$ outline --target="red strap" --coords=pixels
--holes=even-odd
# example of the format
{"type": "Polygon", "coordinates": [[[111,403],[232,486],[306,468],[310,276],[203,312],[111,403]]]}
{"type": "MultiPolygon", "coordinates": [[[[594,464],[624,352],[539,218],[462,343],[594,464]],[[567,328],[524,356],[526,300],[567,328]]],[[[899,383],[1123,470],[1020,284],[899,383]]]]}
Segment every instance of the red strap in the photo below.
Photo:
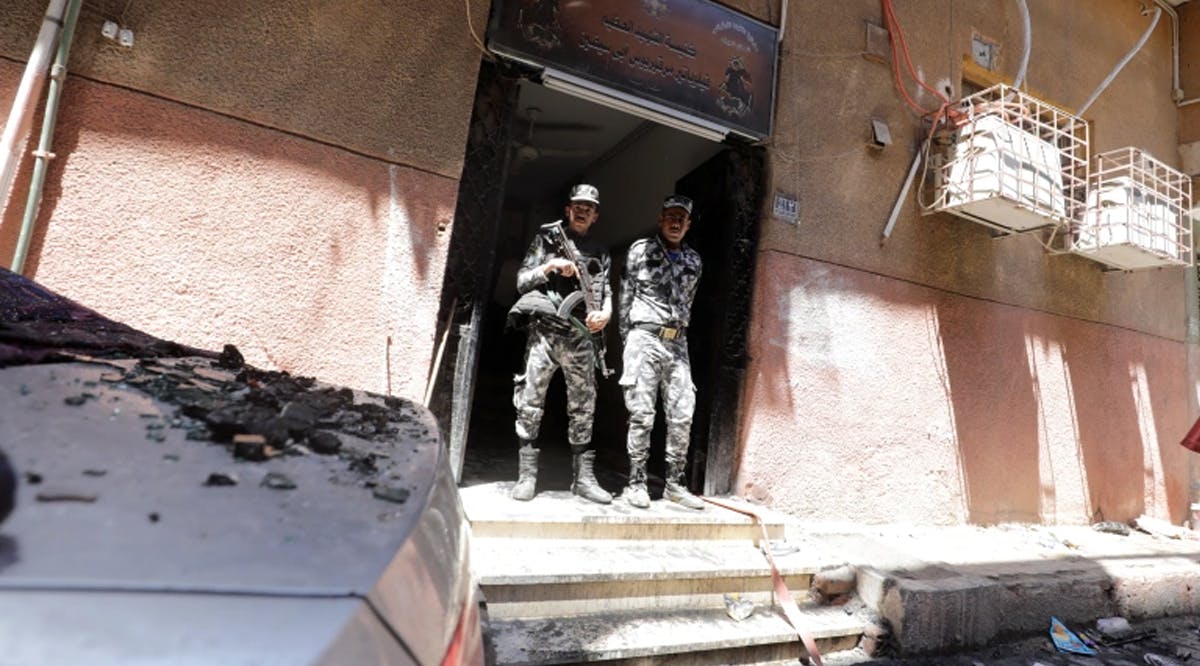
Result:
{"type": "Polygon", "coordinates": [[[708,497],[699,497],[704,501],[729,510],[751,517],[759,527],[762,533],[762,540],[759,544],[760,551],[764,554],[771,568],[775,598],[781,606],[785,616],[801,640],[811,660],[818,666],[823,666],[821,655],[811,634],[804,629],[800,617],[800,610],[788,588],[769,550],[769,537],[762,519],[759,515],[750,510],[708,497]]]}

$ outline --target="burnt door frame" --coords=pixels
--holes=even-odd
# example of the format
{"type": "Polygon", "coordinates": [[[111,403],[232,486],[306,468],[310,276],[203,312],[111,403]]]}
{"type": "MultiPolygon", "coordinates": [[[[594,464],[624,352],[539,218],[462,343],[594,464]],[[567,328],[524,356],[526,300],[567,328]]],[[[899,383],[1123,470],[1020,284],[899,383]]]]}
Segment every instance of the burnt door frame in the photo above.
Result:
{"type": "Polygon", "coordinates": [[[523,74],[507,63],[482,60],[480,68],[458,192],[439,310],[437,339],[444,342],[446,352],[435,370],[429,407],[437,419],[443,434],[447,434],[450,462],[456,481],[461,479],[474,393],[483,318],[490,297],[509,162],[513,115],[516,111],[518,83],[523,74]]]}
{"type": "Polygon", "coordinates": [[[704,264],[698,301],[702,298],[699,321],[694,308],[690,329],[702,333],[703,339],[693,336],[692,361],[693,377],[697,379],[697,408],[692,430],[688,479],[690,487],[707,495],[719,495],[731,492],[741,423],[740,404],[748,359],[748,335],[754,293],[755,271],[765,187],[766,150],[761,147],[730,143],[728,148],[677,181],[677,190],[695,200],[696,219],[693,228],[704,264]]]}

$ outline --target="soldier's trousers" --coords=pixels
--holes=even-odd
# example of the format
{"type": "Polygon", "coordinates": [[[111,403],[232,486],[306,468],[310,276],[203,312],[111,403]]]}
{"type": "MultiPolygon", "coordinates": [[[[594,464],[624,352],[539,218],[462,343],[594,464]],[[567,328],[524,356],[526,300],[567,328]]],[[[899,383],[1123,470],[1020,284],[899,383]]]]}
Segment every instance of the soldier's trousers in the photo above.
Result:
{"type": "Polygon", "coordinates": [[[561,367],[566,385],[568,421],[568,441],[573,446],[588,445],[591,441],[596,397],[594,348],[591,338],[579,332],[558,333],[531,326],[529,330],[525,358],[525,373],[514,376],[514,392],[513,403],[516,410],[516,434],[521,440],[532,441],[538,439],[548,386],[556,370],[561,367]]]}
{"type": "Polygon", "coordinates": [[[620,380],[629,417],[627,440],[627,450],[631,466],[644,466],[648,456],[651,432],[654,424],[657,398],[661,391],[667,432],[666,460],[682,462],[686,460],[695,401],[695,386],[691,376],[689,355],[686,339],[664,340],[650,332],[634,329],[627,334],[623,354],[623,372],[620,380]]]}

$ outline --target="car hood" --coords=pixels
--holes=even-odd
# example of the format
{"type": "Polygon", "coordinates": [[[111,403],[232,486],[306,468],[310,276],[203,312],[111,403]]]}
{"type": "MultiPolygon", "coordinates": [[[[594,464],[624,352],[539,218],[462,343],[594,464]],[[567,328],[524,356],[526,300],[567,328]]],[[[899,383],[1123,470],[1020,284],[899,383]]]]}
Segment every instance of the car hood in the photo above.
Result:
{"type": "Polygon", "coordinates": [[[213,367],[211,358],[186,358],[143,361],[86,359],[79,362],[0,368],[0,403],[6,406],[0,422],[0,440],[19,476],[17,507],[0,529],[0,589],[45,588],[230,592],[312,596],[366,596],[414,529],[432,491],[441,452],[436,426],[428,412],[408,401],[394,400],[388,410],[395,432],[386,437],[364,438],[331,427],[343,444],[337,453],[324,456],[301,444],[282,445],[265,460],[253,461],[233,455],[233,443],[196,439],[195,420],[181,414],[181,406],[152,396],[124,380],[133,368],[157,368],[162,374],[188,375],[219,392],[236,373],[213,367]],[[234,479],[237,485],[212,485],[234,479]]]}

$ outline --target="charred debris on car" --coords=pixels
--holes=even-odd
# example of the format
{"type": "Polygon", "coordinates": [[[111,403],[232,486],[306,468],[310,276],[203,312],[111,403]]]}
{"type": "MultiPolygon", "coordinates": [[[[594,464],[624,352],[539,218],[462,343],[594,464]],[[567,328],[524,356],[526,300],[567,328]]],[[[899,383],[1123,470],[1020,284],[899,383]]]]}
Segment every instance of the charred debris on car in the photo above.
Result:
{"type": "MultiPolygon", "coordinates": [[[[165,341],[109,319],[17,274],[0,269],[0,368],[57,363],[82,363],[103,368],[98,381],[84,382],[78,393],[62,398],[64,404],[77,407],[100,398],[106,388],[113,391],[135,390],[171,407],[171,414],[144,413],[146,439],[162,443],[171,429],[183,430],[186,440],[222,445],[239,462],[262,463],[278,456],[318,456],[339,458],[351,479],[381,501],[405,503],[410,493],[399,469],[386,464],[396,446],[438,441],[429,421],[420,417],[416,405],[404,399],[324,385],[311,378],[249,366],[233,344],[216,353],[165,341]]],[[[260,485],[273,491],[296,491],[297,483],[281,472],[271,471],[260,485]]],[[[215,469],[210,476],[196,479],[197,485],[214,487],[236,485],[238,475],[215,469]]],[[[32,390],[21,387],[22,396],[32,390]]],[[[28,476],[38,470],[22,470],[28,476]]]]}
{"type": "MultiPolygon", "coordinates": [[[[186,440],[223,445],[237,461],[262,463],[278,456],[299,455],[335,456],[344,461],[346,469],[379,500],[403,503],[409,494],[395,474],[380,462],[389,457],[388,449],[397,442],[429,439],[429,425],[414,416],[412,405],[403,399],[317,384],[314,379],[232,363],[228,359],[241,356],[231,344],[219,358],[143,358],[131,363],[73,355],[71,361],[109,365],[111,370],[100,374],[100,381],[118,389],[135,389],[175,409],[167,421],[147,413],[145,427],[147,440],[164,441],[166,428],[184,430],[186,440]],[[346,441],[361,441],[375,446],[356,446],[346,441]]],[[[269,472],[260,485],[275,490],[296,490],[297,484],[281,472],[269,472]]],[[[237,485],[236,476],[218,472],[196,482],[209,486],[237,485]]],[[[81,404],[90,395],[87,386],[77,401],[67,404],[81,404]]]]}

